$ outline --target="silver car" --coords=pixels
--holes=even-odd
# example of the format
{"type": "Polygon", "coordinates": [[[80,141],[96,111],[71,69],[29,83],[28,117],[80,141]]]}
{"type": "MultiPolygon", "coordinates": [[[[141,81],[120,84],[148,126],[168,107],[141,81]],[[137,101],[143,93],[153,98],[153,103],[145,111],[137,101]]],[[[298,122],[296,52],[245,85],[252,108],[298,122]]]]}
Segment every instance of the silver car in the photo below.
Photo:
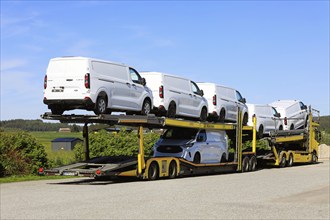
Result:
{"type": "Polygon", "coordinates": [[[215,163],[226,162],[228,159],[228,139],[225,131],[216,131],[202,130],[182,128],[169,128],[154,145],[154,157],[172,157],[183,158],[189,161],[196,163],[215,163]]]}

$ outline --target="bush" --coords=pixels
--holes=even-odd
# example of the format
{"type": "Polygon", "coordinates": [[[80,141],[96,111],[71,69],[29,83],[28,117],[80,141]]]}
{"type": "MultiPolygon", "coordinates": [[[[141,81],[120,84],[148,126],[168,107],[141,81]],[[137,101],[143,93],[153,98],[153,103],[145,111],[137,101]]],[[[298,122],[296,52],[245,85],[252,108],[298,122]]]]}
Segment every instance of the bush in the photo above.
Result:
{"type": "Polygon", "coordinates": [[[32,136],[26,132],[21,131],[14,133],[8,133],[0,132],[0,176],[3,177],[3,176],[18,175],[34,174],[38,172],[39,167],[48,167],[48,162],[46,153],[43,145],[37,143],[36,139],[32,136]]]}
{"type": "MultiPolygon", "coordinates": [[[[90,154],[90,158],[101,156],[136,156],[138,153],[139,145],[139,141],[137,133],[133,132],[127,132],[124,128],[120,132],[116,133],[110,133],[104,130],[94,133],[89,134],[90,154]]],[[[144,148],[146,157],[152,156],[153,153],[152,148],[154,144],[159,138],[159,134],[151,132],[144,134],[144,148]]],[[[77,144],[74,149],[75,157],[76,160],[80,161],[84,159],[84,144],[77,144]]]]}

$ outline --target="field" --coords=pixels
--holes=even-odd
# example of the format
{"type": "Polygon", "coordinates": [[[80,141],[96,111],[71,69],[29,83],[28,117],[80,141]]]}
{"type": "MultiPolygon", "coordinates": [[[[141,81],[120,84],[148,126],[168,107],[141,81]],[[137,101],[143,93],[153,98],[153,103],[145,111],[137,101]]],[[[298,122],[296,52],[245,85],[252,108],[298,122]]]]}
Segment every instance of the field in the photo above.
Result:
{"type": "Polygon", "coordinates": [[[46,153],[47,153],[48,159],[52,160],[55,164],[53,165],[57,166],[69,164],[75,162],[74,152],[72,151],[55,151],[57,152],[52,151],[51,146],[51,141],[56,138],[61,138],[70,137],[79,138],[83,139],[82,134],[81,132],[64,133],[56,132],[30,132],[30,134],[34,136],[40,144],[44,145],[46,153]]]}

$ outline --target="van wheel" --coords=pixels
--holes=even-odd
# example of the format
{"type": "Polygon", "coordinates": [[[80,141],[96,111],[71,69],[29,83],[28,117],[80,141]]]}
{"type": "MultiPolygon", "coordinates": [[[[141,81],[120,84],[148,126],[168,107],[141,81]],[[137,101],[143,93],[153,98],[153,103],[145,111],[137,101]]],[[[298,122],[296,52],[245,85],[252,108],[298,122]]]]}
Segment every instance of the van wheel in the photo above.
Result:
{"type": "Polygon", "coordinates": [[[226,158],[226,154],[224,154],[226,153],[222,154],[222,156],[220,160],[220,164],[221,163],[227,162],[226,158]]]}
{"type": "Polygon", "coordinates": [[[291,123],[290,130],[294,130],[294,125],[292,124],[291,123]]]}
{"type": "Polygon", "coordinates": [[[193,163],[198,164],[200,164],[201,160],[201,157],[199,152],[197,152],[194,156],[193,163]]]}
{"type": "Polygon", "coordinates": [[[258,137],[259,139],[263,138],[263,134],[264,128],[263,130],[263,125],[260,125],[259,129],[258,130],[258,137]]]}
{"type": "Polygon", "coordinates": [[[96,107],[94,111],[95,114],[97,115],[102,114],[106,114],[107,112],[107,101],[105,97],[104,96],[100,96],[97,98],[96,107]]]}
{"type": "Polygon", "coordinates": [[[52,114],[59,115],[61,115],[65,112],[64,111],[62,108],[58,107],[51,107],[51,110],[52,114]]]}
{"type": "Polygon", "coordinates": [[[167,113],[167,117],[171,118],[175,118],[176,112],[176,104],[173,102],[171,102],[168,109],[167,113]]]}
{"type": "Polygon", "coordinates": [[[200,120],[202,121],[206,121],[207,119],[207,110],[204,106],[201,111],[200,120]]]}
{"type": "Polygon", "coordinates": [[[283,130],[283,126],[281,125],[279,128],[279,130],[283,130]]]}
{"type": "Polygon", "coordinates": [[[246,126],[248,122],[248,116],[246,112],[243,117],[243,126],[246,126]]]}
{"type": "Polygon", "coordinates": [[[175,161],[174,160],[172,161],[171,162],[169,166],[169,172],[168,170],[169,174],[169,178],[172,179],[176,177],[177,175],[177,165],[175,161]]]}
{"type": "Polygon", "coordinates": [[[219,116],[219,122],[224,123],[225,121],[225,110],[223,109],[221,109],[219,116]]]}
{"type": "Polygon", "coordinates": [[[141,114],[144,115],[148,115],[151,111],[151,105],[150,101],[146,99],[143,103],[141,114]]]}

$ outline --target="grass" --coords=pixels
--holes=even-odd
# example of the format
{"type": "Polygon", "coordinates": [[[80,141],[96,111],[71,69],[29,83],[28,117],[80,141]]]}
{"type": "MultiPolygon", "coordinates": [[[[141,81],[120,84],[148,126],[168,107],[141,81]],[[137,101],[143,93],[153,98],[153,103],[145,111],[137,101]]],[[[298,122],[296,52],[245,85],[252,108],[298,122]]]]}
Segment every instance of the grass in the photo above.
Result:
{"type": "MultiPolygon", "coordinates": [[[[74,178],[73,176],[43,176],[31,175],[28,175],[24,176],[16,176],[4,177],[0,178],[0,184],[7,183],[17,182],[30,181],[41,180],[58,179],[74,178]]],[[[74,177],[77,178],[76,176],[74,177]]]]}
{"type": "Polygon", "coordinates": [[[30,132],[30,134],[34,136],[37,140],[38,142],[44,146],[45,146],[45,150],[47,154],[48,159],[52,161],[57,166],[65,165],[70,164],[76,162],[75,160],[74,153],[73,151],[67,151],[63,150],[57,151],[52,151],[51,146],[51,141],[56,138],[60,138],[71,137],[84,139],[82,138],[82,134],[81,132],[75,133],[70,133],[50,132],[30,132]]]}

